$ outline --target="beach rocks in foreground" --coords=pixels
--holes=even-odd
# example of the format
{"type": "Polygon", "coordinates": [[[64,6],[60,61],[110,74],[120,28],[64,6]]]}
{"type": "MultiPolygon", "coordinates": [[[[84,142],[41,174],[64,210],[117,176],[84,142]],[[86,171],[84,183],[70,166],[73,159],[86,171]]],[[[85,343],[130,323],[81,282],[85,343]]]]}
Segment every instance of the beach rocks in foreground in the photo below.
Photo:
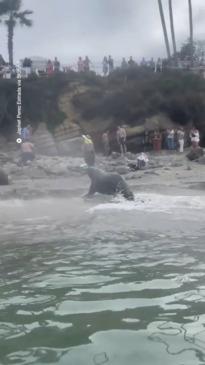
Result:
{"type": "Polygon", "coordinates": [[[194,161],[197,160],[203,156],[204,154],[203,148],[199,147],[198,148],[192,149],[190,151],[186,156],[190,161],[194,161]]]}

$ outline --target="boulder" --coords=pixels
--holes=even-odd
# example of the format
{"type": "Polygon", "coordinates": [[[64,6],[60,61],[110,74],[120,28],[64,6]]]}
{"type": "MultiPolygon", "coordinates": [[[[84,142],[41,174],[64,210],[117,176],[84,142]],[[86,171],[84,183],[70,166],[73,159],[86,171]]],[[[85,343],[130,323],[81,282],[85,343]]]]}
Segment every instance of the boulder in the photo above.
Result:
{"type": "Polygon", "coordinates": [[[8,175],[2,170],[0,168],[0,185],[8,185],[9,183],[8,175]]]}
{"type": "Polygon", "coordinates": [[[192,148],[190,151],[186,156],[190,161],[194,161],[199,159],[200,158],[204,155],[204,152],[202,148],[200,147],[194,149],[192,148]]]}

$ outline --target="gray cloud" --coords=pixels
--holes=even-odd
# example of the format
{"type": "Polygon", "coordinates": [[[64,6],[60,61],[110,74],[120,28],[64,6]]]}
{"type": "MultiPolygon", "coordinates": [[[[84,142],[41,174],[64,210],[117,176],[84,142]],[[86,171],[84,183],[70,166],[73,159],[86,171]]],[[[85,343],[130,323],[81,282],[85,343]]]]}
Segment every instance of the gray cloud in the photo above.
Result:
{"type": "MultiPolygon", "coordinates": [[[[24,0],[23,3],[24,8],[33,10],[34,25],[31,30],[19,26],[15,33],[15,60],[21,58],[34,55],[52,58],[57,55],[62,62],[67,63],[72,63],[79,55],[83,56],[87,54],[95,60],[100,60],[106,54],[112,54],[114,58],[119,59],[124,55],[128,57],[133,54],[133,58],[165,56],[165,50],[163,37],[158,8],[157,0],[38,0],[24,0]]],[[[188,11],[188,0],[173,0],[174,15],[176,32],[177,43],[178,47],[188,38],[189,34],[188,11]]],[[[193,6],[195,37],[205,38],[204,30],[205,0],[192,0],[193,6]]],[[[0,52],[7,58],[6,39],[6,32],[1,24],[1,37],[0,52]]],[[[168,29],[169,31],[168,0],[163,0],[168,29]]]]}

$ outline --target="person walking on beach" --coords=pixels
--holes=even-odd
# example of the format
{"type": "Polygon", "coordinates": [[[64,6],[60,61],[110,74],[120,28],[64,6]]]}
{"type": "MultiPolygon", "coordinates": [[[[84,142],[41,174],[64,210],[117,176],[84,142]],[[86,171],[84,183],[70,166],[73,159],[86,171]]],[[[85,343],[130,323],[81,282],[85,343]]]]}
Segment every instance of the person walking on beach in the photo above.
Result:
{"type": "Polygon", "coordinates": [[[110,146],[109,135],[108,131],[107,131],[103,133],[102,137],[102,141],[104,153],[105,156],[108,156],[110,153],[110,146]]]}
{"type": "Polygon", "coordinates": [[[30,141],[26,139],[21,145],[21,159],[20,163],[24,165],[25,165],[29,162],[33,161],[35,157],[34,150],[34,145],[30,141]]]}
{"type": "Polygon", "coordinates": [[[181,127],[180,127],[177,132],[177,136],[178,142],[179,152],[182,153],[184,152],[184,145],[185,133],[183,128],[181,127]]]}
{"type": "Polygon", "coordinates": [[[119,126],[117,129],[116,136],[117,141],[120,147],[121,156],[122,155],[124,155],[127,151],[126,141],[127,137],[126,131],[124,127],[123,126],[119,126]]]}
{"type": "Polygon", "coordinates": [[[83,150],[85,163],[89,166],[91,166],[91,167],[95,165],[95,151],[93,142],[90,136],[88,135],[82,135],[83,141],[83,150]]]}

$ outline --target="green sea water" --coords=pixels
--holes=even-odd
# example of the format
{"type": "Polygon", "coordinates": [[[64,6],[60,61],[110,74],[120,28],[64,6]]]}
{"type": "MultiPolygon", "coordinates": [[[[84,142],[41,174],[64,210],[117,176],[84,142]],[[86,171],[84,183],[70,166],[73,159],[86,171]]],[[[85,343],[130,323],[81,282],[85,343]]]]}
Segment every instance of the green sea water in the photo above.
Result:
{"type": "Polygon", "coordinates": [[[25,202],[17,201],[2,203],[1,210],[0,303],[0,364],[9,364],[116,365],[160,365],[205,364],[205,260],[204,197],[165,197],[155,194],[148,194],[138,197],[137,203],[118,201],[95,200],[91,203],[81,202],[80,199],[25,202]]]}

